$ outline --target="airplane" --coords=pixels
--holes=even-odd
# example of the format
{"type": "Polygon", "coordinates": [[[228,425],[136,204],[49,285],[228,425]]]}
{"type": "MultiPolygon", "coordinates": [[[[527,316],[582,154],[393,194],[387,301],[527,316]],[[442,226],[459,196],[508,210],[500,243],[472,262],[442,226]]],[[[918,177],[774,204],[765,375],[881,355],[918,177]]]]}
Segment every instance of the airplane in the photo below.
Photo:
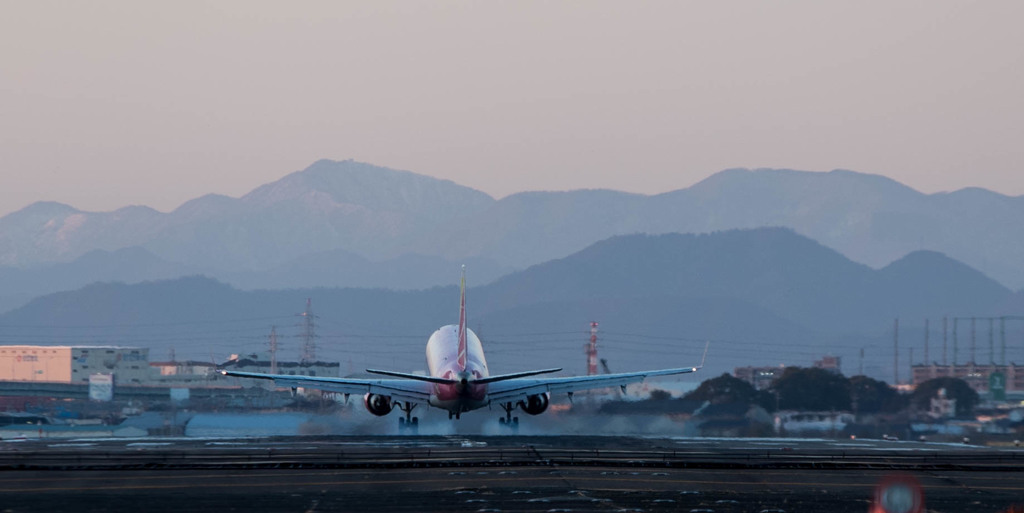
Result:
{"type": "Polygon", "coordinates": [[[561,371],[561,367],[490,376],[480,338],[467,326],[465,270],[463,265],[460,289],[459,324],[442,326],[430,336],[426,345],[426,361],[430,375],[422,375],[383,370],[366,369],[370,373],[398,379],[364,379],[272,374],[221,370],[224,376],[272,380],[277,387],[315,389],[344,394],[347,399],[350,394],[363,394],[365,408],[374,415],[385,416],[396,407],[406,414],[398,420],[400,428],[416,428],[420,420],[410,414],[419,403],[448,411],[449,419],[459,419],[462,413],[497,404],[504,410],[505,416],[498,419],[500,424],[515,428],[520,422],[511,414],[517,407],[529,415],[538,415],[547,410],[551,393],[567,393],[570,399],[575,391],[620,386],[624,393],[627,384],[643,381],[647,377],[692,373],[702,368],[707,354],[706,346],[700,366],[574,377],[534,377],[561,371]]]}

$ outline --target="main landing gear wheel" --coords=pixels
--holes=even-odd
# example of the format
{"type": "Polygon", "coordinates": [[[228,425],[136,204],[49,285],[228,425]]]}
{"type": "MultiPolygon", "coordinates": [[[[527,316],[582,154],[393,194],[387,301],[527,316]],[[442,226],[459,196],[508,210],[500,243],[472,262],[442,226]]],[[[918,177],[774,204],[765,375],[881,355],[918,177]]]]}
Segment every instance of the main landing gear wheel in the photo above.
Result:
{"type": "Polygon", "coordinates": [[[506,427],[514,431],[518,431],[519,422],[519,418],[510,416],[513,409],[517,406],[511,402],[503,403],[500,405],[505,412],[505,417],[499,417],[499,426],[506,427]]]}
{"type": "Polygon", "coordinates": [[[402,431],[407,429],[414,432],[418,431],[419,422],[418,417],[412,417],[411,414],[412,410],[416,407],[416,403],[410,403],[404,402],[397,406],[405,413],[405,417],[399,417],[399,430],[402,431]]]}

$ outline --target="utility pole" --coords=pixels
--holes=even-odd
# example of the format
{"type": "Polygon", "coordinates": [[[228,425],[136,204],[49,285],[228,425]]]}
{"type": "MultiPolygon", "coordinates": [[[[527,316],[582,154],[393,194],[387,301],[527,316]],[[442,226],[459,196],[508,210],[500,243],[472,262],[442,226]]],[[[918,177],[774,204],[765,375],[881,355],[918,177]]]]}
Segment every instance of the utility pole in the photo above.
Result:
{"type": "Polygon", "coordinates": [[[925,318],[924,349],[924,365],[930,365],[929,360],[929,319],[925,318]]]}
{"type": "Polygon", "coordinates": [[[1000,330],[1001,350],[1000,365],[1006,365],[1006,340],[1005,325],[1006,317],[1000,317],[1000,330]]]}
{"type": "Polygon", "coordinates": [[[971,340],[970,353],[970,364],[977,364],[976,355],[976,320],[975,316],[970,318],[971,323],[970,324],[971,335],[970,342],[971,340]]]}
{"type": "Polygon", "coordinates": [[[942,362],[943,366],[947,366],[947,317],[943,315],[943,351],[942,362]]]}
{"type": "Polygon", "coordinates": [[[305,364],[316,362],[315,321],[316,316],[313,313],[311,305],[311,298],[307,298],[306,308],[304,312],[298,315],[303,316],[303,327],[302,334],[303,342],[301,358],[301,362],[305,364]]]}
{"type": "Polygon", "coordinates": [[[276,333],[276,326],[272,326],[271,332],[269,338],[270,360],[270,374],[277,374],[278,371],[277,366],[277,357],[278,341],[276,333]]]}
{"type": "Polygon", "coordinates": [[[894,321],[894,385],[899,385],[899,380],[898,345],[898,341],[899,321],[897,317],[894,321]]]}
{"type": "Polygon", "coordinates": [[[910,345],[909,350],[909,363],[910,371],[908,377],[908,383],[913,384],[914,351],[914,347],[910,345]]]}
{"type": "Polygon", "coordinates": [[[589,343],[584,346],[587,359],[587,375],[597,375],[598,373],[597,367],[598,363],[597,341],[598,323],[596,322],[591,322],[590,337],[589,343]]]}
{"type": "Polygon", "coordinates": [[[994,317],[989,317],[989,342],[990,364],[995,366],[994,341],[994,317]]]}
{"type": "Polygon", "coordinates": [[[863,368],[864,360],[864,348],[862,347],[859,352],[859,375],[863,376],[864,374],[864,366],[863,368]]]}
{"type": "Polygon", "coordinates": [[[960,318],[954,317],[953,320],[953,357],[952,361],[954,368],[957,364],[958,348],[958,332],[957,334],[958,320],[960,318]]]}

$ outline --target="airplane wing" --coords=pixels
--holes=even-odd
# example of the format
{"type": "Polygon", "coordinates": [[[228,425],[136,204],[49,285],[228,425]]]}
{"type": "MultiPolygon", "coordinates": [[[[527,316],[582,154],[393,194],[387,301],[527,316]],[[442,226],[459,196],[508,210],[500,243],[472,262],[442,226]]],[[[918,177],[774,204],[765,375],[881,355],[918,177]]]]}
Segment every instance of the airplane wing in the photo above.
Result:
{"type": "Polygon", "coordinates": [[[700,366],[679,368],[587,376],[552,378],[512,379],[495,382],[488,385],[488,396],[491,401],[500,403],[513,402],[524,399],[528,396],[544,393],[571,393],[576,391],[617,386],[624,386],[630,383],[640,382],[648,377],[657,376],[675,375],[695,372],[703,367],[707,352],[706,348],[700,366]]]}
{"type": "Polygon", "coordinates": [[[270,374],[232,371],[225,370],[220,372],[226,376],[273,380],[276,386],[284,388],[309,388],[345,394],[380,394],[411,402],[426,403],[430,397],[432,384],[428,382],[406,379],[358,379],[293,375],[270,374]]]}

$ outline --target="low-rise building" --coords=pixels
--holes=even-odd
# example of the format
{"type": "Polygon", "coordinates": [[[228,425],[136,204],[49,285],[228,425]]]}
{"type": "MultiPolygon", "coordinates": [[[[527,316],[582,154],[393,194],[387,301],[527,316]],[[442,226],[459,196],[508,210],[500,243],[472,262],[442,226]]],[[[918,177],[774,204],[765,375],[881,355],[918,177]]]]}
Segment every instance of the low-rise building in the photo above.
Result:
{"type": "Polygon", "coordinates": [[[769,388],[776,379],[782,376],[786,366],[781,365],[777,366],[754,367],[752,366],[735,368],[733,376],[749,383],[757,390],[761,390],[769,388]]]}
{"type": "Polygon", "coordinates": [[[149,382],[153,372],[148,363],[148,348],[109,346],[44,346],[10,345],[0,347],[0,381],[22,381],[64,383],[88,383],[91,374],[112,374],[117,384],[139,384],[149,382]]]}
{"type": "Polygon", "coordinates": [[[813,367],[831,371],[837,374],[841,374],[841,357],[837,356],[824,356],[819,360],[815,360],[813,363],[813,367]]]}
{"type": "MultiPolygon", "coordinates": [[[[738,367],[734,368],[733,376],[749,383],[757,390],[769,389],[775,380],[782,376],[787,366],[781,364],[777,366],[756,366],[738,367]]],[[[841,375],[841,358],[837,356],[826,356],[813,362],[813,367],[830,371],[841,375]]]]}
{"type": "Polygon", "coordinates": [[[932,364],[928,365],[920,364],[912,366],[912,375],[913,385],[916,386],[931,379],[942,377],[952,377],[962,379],[980,394],[989,392],[990,377],[994,374],[1002,376],[1001,383],[1005,385],[1005,392],[1010,393],[1024,393],[1024,367],[1013,363],[1008,365],[986,364],[969,363],[949,365],[932,364]]]}
{"type": "Polygon", "coordinates": [[[217,365],[209,362],[187,360],[189,361],[177,361],[149,362],[150,367],[154,369],[154,380],[159,384],[174,383],[181,383],[185,384],[215,380],[221,376],[217,373],[217,365]]]}
{"type": "Polygon", "coordinates": [[[795,411],[780,411],[775,413],[775,423],[776,431],[797,432],[840,432],[848,425],[855,422],[854,413],[833,411],[821,412],[795,411]]]}

